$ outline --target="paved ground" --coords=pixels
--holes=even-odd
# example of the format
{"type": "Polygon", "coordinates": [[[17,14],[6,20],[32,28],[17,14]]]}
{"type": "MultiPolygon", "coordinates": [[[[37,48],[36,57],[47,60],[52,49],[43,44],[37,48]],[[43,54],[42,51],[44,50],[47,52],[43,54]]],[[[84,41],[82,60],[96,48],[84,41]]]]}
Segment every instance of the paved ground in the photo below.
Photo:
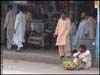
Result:
{"type": "Polygon", "coordinates": [[[29,50],[31,49],[25,50],[20,51],[22,52],[16,52],[15,50],[11,50],[3,49],[2,53],[3,55],[2,54],[3,58],[10,59],[15,59],[29,61],[36,62],[34,61],[39,62],[44,62],[48,63],[52,64],[50,63],[55,64],[59,64],[60,60],[59,59],[58,51],[55,49],[52,50],[48,49],[43,50],[45,49],[41,50],[43,49],[39,50],[41,49],[35,49],[31,50],[33,49],[29,50]]]}
{"type": "Polygon", "coordinates": [[[2,73],[5,74],[99,74],[99,69],[97,68],[92,68],[89,70],[76,71],[72,71],[64,70],[62,66],[63,65],[53,64],[42,63],[36,62],[31,62],[19,60],[5,59],[3,59],[3,69],[2,73]]]}
{"type": "MultiPolygon", "coordinates": [[[[99,72],[99,68],[95,67],[97,68],[92,67],[90,70],[78,71],[67,71],[62,68],[61,61],[59,58],[58,52],[57,49],[40,49],[36,48],[32,49],[25,49],[20,52],[16,52],[15,50],[7,50],[6,48],[2,48],[2,52],[1,55],[2,53],[3,63],[3,73],[6,74],[19,74],[17,73],[22,74],[85,74],[83,73],[92,74],[98,74],[99,72]]],[[[96,62],[98,63],[97,60],[96,62]]]]}
{"type": "MultiPolygon", "coordinates": [[[[2,49],[2,54],[3,58],[10,59],[15,59],[28,61],[35,62],[44,62],[50,64],[60,64],[61,62],[61,60],[59,58],[59,54],[57,49],[36,49],[38,48],[30,49],[25,49],[20,52],[16,52],[15,50],[8,50],[5,48],[2,49]]],[[[100,67],[98,66],[99,64],[98,60],[94,62],[93,60],[94,64],[94,67],[100,67]]]]}

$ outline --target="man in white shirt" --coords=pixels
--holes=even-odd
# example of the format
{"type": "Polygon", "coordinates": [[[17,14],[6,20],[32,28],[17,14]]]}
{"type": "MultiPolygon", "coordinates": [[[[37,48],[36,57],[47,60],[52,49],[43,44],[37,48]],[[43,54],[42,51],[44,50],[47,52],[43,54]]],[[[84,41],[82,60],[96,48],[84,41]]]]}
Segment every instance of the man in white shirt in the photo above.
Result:
{"type": "Polygon", "coordinates": [[[25,14],[26,11],[24,10],[26,9],[21,6],[19,10],[19,12],[16,17],[14,29],[15,31],[15,35],[14,33],[13,40],[14,42],[17,46],[17,51],[19,51],[23,46],[23,42],[25,42],[24,36],[25,32],[25,27],[26,23],[25,14]]]}
{"type": "Polygon", "coordinates": [[[86,50],[86,46],[84,45],[80,45],[79,47],[79,51],[73,54],[74,60],[72,61],[78,63],[78,69],[89,69],[91,66],[91,54],[89,50],[86,50]]]}

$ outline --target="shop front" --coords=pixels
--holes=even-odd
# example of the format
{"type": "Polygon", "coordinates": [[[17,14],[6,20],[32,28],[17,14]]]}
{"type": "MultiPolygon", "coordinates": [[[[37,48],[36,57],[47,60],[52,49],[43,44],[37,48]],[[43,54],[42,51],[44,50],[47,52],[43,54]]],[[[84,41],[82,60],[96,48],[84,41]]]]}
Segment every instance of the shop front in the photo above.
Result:
{"type": "MultiPolygon", "coordinates": [[[[13,9],[16,14],[17,14],[17,7],[19,4],[26,5],[27,8],[31,10],[32,16],[32,24],[31,22],[32,31],[29,39],[29,43],[34,44],[38,44],[38,45],[43,47],[48,44],[48,45],[55,46],[55,40],[57,39],[53,38],[53,33],[54,33],[57,22],[60,17],[60,13],[64,10],[68,12],[66,13],[68,13],[70,17],[71,15],[73,19],[74,19],[76,27],[78,28],[78,27],[80,20],[80,15],[82,10],[85,9],[88,11],[90,8],[91,10],[94,9],[93,4],[93,2],[91,1],[88,2],[84,1],[80,2],[82,1],[24,1],[26,2],[22,1],[12,1],[13,9]]],[[[71,36],[70,41],[71,39],[71,46],[73,42],[72,37],[71,36]]],[[[4,36],[5,38],[5,35],[4,36]]]]}

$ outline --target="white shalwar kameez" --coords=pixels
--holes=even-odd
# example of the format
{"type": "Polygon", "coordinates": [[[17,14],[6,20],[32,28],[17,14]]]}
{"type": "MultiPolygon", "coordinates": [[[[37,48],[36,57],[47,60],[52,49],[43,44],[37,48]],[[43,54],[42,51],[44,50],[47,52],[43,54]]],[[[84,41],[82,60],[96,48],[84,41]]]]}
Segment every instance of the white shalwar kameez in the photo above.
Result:
{"type": "Polygon", "coordinates": [[[85,50],[87,51],[85,52],[81,54],[80,54],[78,58],[76,56],[81,52],[74,53],[73,57],[74,57],[73,63],[74,62],[79,63],[81,59],[81,62],[85,62],[86,63],[83,68],[86,69],[90,68],[91,66],[91,54],[89,50],[85,50]]]}
{"type": "Polygon", "coordinates": [[[24,16],[23,12],[19,12],[19,14],[17,14],[15,23],[15,27],[14,28],[16,32],[15,33],[13,39],[14,42],[17,46],[19,48],[23,47],[23,44],[22,44],[25,40],[24,39],[25,27],[26,23],[25,14],[24,16]]]}

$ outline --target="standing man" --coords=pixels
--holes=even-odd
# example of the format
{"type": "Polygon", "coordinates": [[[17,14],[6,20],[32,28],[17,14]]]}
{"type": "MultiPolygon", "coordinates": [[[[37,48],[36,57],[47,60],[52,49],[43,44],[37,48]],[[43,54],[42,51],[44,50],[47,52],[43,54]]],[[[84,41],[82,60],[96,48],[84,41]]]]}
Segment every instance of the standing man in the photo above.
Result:
{"type": "Polygon", "coordinates": [[[21,51],[20,50],[23,46],[23,42],[25,42],[24,38],[25,28],[26,23],[25,12],[25,7],[20,6],[19,11],[19,12],[16,17],[14,31],[15,29],[15,33],[13,39],[14,42],[17,46],[17,51],[21,51]]]}
{"type": "Polygon", "coordinates": [[[81,14],[81,21],[79,25],[78,30],[77,30],[74,42],[74,46],[77,47],[79,46],[80,40],[82,40],[88,38],[89,38],[89,27],[87,19],[87,16],[85,11],[84,10],[81,14]]]}
{"type": "Polygon", "coordinates": [[[69,17],[71,20],[71,29],[70,36],[70,40],[71,52],[73,49],[73,42],[75,38],[76,32],[76,27],[77,29],[75,21],[71,14],[70,13],[69,17]]]}
{"type": "Polygon", "coordinates": [[[13,35],[14,31],[14,27],[16,15],[15,14],[12,10],[12,5],[9,5],[8,8],[8,12],[6,16],[4,25],[4,29],[7,28],[7,48],[10,49],[11,49],[12,45],[13,35]]]}
{"type": "Polygon", "coordinates": [[[89,29],[89,38],[95,40],[96,36],[96,25],[97,27],[96,21],[92,16],[88,16],[89,29]]]}
{"type": "Polygon", "coordinates": [[[28,10],[25,16],[26,16],[26,25],[25,38],[25,46],[27,49],[28,46],[27,40],[28,41],[32,28],[31,30],[31,28],[32,16],[31,12],[29,11],[28,10]]]}
{"type": "Polygon", "coordinates": [[[56,27],[55,34],[56,36],[57,34],[57,40],[56,45],[58,46],[59,50],[60,59],[61,58],[67,57],[71,56],[70,43],[69,36],[70,30],[71,26],[70,28],[71,25],[70,26],[71,22],[70,24],[70,19],[66,16],[66,12],[63,12],[61,15],[61,17],[58,22],[56,27]]]}

